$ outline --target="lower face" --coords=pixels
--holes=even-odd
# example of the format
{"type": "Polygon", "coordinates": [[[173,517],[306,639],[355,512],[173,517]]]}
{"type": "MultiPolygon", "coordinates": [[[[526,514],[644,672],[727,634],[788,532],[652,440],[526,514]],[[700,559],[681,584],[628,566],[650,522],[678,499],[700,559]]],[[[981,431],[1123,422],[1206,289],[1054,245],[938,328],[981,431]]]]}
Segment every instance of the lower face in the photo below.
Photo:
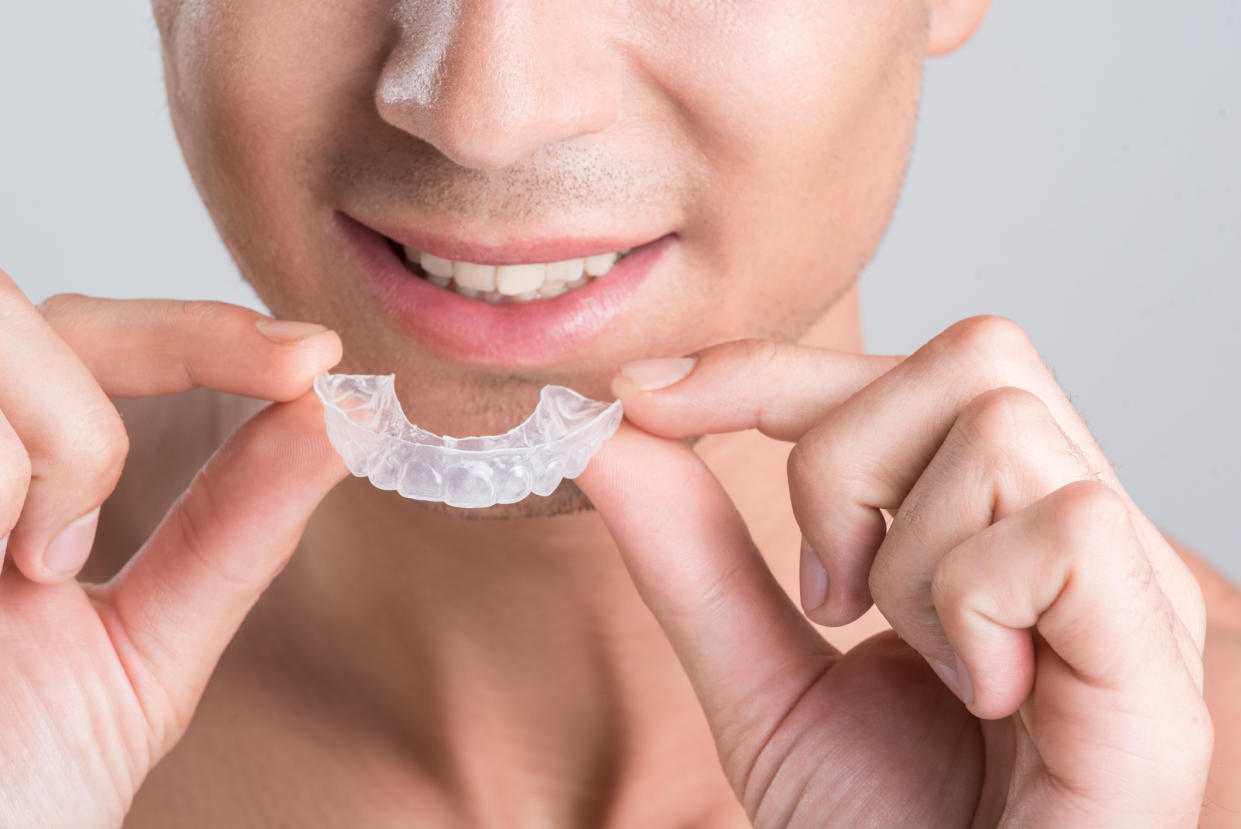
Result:
{"type": "MultiPolygon", "coordinates": [[[[341,373],[393,373],[409,419],[434,432],[455,435],[502,433],[529,414],[543,385],[556,382],[605,400],[612,371],[627,360],[684,355],[718,342],[751,336],[795,341],[848,289],[876,248],[899,195],[915,122],[928,20],[923,1],[893,0],[675,4],[666,0],[571,5],[553,21],[552,3],[521,5],[522,48],[478,50],[489,36],[504,44],[504,25],[452,0],[289,4],[283,0],[156,0],[173,123],[199,192],[242,273],[277,317],[323,322],[339,331],[345,344],[341,373]],[[540,70],[539,26],[571,27],[555,36],[596,38],[598,63],[591,78],[540,70]],[[526,82],[546,90],[532,108],[466,111],[470,105],[505,99],[498,85],[526,82]],[[558,106],[557,94],[585,101],[579,114],[558,106]]],[[[554,495],[480,512],[492,517],[550,515],[587,506],[568,481],[554,495]]]]}

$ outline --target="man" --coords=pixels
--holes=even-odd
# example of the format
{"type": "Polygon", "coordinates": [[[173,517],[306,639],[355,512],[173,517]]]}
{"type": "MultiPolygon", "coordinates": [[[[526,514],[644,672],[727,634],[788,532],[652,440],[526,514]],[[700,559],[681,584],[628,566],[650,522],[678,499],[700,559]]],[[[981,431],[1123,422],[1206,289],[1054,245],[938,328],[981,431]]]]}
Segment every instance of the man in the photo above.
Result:
{"type": "Polygon", "coordinates": [[[1223,825],[1236,818],[1238,645],[1241,603],[1236,590],[1162,536],[1126,494],[1096,444],[1015,323],[992,317],[961,321],[906,358],[863,355],[854,280],[877,245],[897,197],[913,131],[923,61],[964,42],[983,18],[987,0],[744,3],[188,2],[156,2],[173,121],[198,188],[243,272],[279,320],[225,305],[58,296],[33,309],[7,277],[0,284],[0,534],[8,537],[0,600],[5,707],[0,712],[0,824],[17,826],[760,825],[1223,825]],[[310,378],[326,371],[393,373],[410,419],[440,434],[496,434],[524,418],[547,382],[624,402],[628,421],[579,478],[550,496],[475,513],[413,502],[350,477],[326,441],[310,378]],[[235,394],[274,403],[259,413],[235,394]]]}

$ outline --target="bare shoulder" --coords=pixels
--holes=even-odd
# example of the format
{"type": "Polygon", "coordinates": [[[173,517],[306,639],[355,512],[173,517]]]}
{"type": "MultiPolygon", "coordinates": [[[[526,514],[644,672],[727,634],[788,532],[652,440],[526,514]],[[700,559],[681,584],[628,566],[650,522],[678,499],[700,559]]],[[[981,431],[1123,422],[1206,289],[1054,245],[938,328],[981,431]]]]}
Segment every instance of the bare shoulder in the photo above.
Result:
{"type": "Polygon", "coordinates": [[[110,577],[142,544],[213,452],[243,421],[266,404],[262,401],[233,396],[202,388],[180,394],[140,399],[120,399],[112,401],[122,416],[130,441],[130,451],[117,486],[102,508],[95,547],[81,578],[88,581],[103,581],[110,577]]]}

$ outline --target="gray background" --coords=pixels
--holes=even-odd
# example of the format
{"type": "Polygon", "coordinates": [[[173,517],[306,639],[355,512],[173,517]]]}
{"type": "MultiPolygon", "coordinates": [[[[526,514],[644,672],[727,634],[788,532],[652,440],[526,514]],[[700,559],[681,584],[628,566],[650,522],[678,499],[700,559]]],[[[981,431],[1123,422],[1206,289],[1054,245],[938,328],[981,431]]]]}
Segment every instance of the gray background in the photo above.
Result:
{"type": "MultiPolygon", "coordinates": [[[[978,313],[1006,314],[1024,325],[1091,426],[1133,496],[1152,518],[1241,581],[1241,551],[1228,516],[1241,495],[1241,439],[1237,437],[1241,324],[1241,0],[1199,0],[1184,4],[1000,0],[972,44],[929,67],[919,136],[907,188],[888,238],[862,282],[868,346],[877,352],[909,352],[960,317],[978,313]]],[[[206,297],[258,305],[227,258],[183,168],[163,103],[157,39],[146,2],[41,2],[0,4],[0,262],[35,301],[65,290],[120,296],[206,297]]]]}

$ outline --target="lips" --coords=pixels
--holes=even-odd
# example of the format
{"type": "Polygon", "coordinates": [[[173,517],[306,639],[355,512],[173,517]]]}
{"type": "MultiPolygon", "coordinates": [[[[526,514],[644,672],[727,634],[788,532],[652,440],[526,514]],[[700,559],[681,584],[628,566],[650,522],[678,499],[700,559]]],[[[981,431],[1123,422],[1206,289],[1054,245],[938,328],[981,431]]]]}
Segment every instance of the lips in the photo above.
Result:
{"type": "Polygon", "coordinates": [[[338,225],[383,309],[411,340],[442,360],[467,364],[535,368],[566,362],[609,328],[632,307],[639,287],[663,256],[673,248],[676,236],[671,233],[649,241],[615,238],[529,240],[504,246],[471,245],[456,239],[380,229],[362,223],[343,213],[336,213],[338,225]],[[605,275],[572,290],[532,301],[497,304],[466,296],[433,283],[408,266],[398,252],[406,247],[428,252],[443,259],[498,266],[558,262],[614,251],[630,249],[605,275]]]}

